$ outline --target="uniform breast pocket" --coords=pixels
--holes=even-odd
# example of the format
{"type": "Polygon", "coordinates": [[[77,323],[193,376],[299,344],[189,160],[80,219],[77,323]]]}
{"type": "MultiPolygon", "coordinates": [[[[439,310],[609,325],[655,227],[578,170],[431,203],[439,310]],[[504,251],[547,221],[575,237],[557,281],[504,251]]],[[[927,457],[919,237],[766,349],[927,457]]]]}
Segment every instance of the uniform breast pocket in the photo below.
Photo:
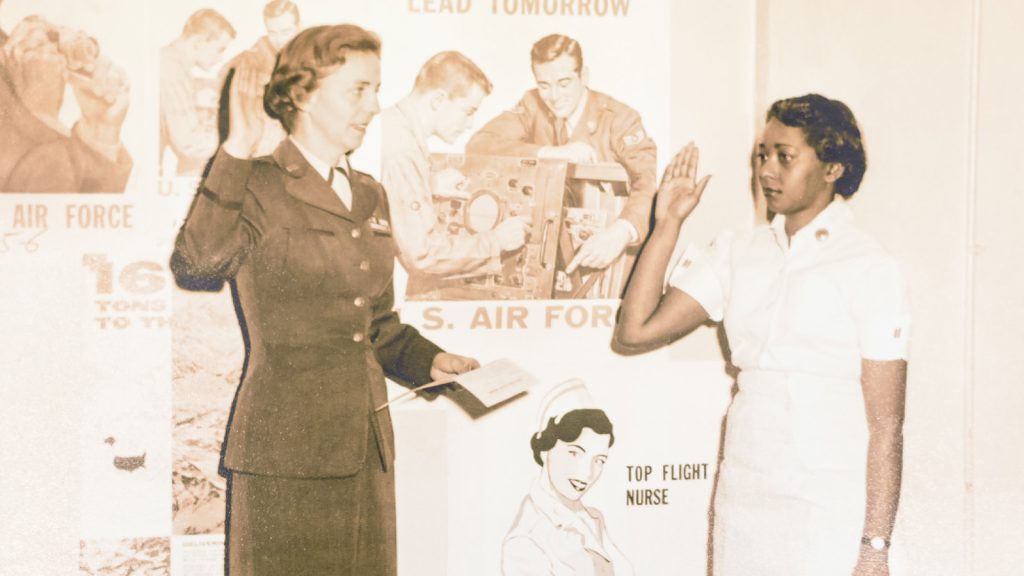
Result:
{"type": "Polygon", "coordinates": [[[300,284],[312,287],[318,286],[323,282],[327,268],[328,256],[327,245],[334,241],[335,235],[333,231],[319,228],[287,228],[286,233],[286,243],[285,256],[282,268],[287,277],[300,284]]]}

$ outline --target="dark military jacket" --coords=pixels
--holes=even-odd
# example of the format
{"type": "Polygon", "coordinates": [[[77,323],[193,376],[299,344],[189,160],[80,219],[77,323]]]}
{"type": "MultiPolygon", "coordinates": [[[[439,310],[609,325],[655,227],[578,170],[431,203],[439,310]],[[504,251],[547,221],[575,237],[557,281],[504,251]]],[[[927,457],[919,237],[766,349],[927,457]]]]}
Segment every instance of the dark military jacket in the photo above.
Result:
{"type": "Polygon", "coordinates": [[[393,438],[388,411],[374,412],[374,408],[386,401],[385,374],[408,385],[429,382],[430,365],[440,349],[412,328],[401,323],[393,307],[392,273],[395,253],[383,188],[367,174],[351,173],[352,209],[347,209],[324,178],[314,170],[288,138],[270,156],[251,160],[238,160],[221,151],[215,157],[177,239],[171,265],[179,283],[186,278],[224,278],[233,283],[248,338],[248,361],[228,427],[224,463],[230,470],[287,477],[341,477],[355,474],[373,454],[367,455],[368,435],[373,433],[385,466],[392,460],[393,438]]]}

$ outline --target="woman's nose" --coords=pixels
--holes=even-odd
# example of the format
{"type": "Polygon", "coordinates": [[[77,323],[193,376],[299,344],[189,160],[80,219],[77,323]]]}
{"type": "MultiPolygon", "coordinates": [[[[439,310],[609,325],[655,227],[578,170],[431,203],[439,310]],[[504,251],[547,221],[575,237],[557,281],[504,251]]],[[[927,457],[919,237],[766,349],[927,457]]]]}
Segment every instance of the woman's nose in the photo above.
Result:
{"type": "Polygon", "coordinates": [[[759,178],[763,180],[774,177],[776,173],[776,165],[771,157],[765,157],[767,158],[757,160],[757,170],[756,172],[759,178]]]}
{"type": "Polygon", "coordinates": [[[589,466],[587,462],[583,461],[579,462],[576,462],[572,467],[571,473],[573,478],[581,480],[588,480],[589,476],[589,466]]]}

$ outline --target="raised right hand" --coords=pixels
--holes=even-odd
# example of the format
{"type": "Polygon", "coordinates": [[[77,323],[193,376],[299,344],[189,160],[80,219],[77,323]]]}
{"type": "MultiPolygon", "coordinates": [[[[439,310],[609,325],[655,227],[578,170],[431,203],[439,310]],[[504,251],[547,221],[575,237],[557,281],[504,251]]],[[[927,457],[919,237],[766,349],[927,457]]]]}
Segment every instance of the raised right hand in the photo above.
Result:
{"type": "Polygon", "coordinates": [[[265,87],[270,80],[274,65],[273,59],[256,50],[248,50],[237,57],[235,63],[235,72],[233,81],[237,89],[245,96],[258,98],[262,106],[263,95],[265,87]]]}
{"type": "Polygon", "coordinates": [[[696,178],[699,156],[699,149],[691,141],[677,154],[666,168],[657,192],[656,199],[655,216],[657,223],[667,219],[681,224],[696,207],[711,175],[705,176],[696,182],[696,178]]]}
{"type": "Polygon", "coordinates": [[[266,69],[266,65],[256,53],[250,51],[242,54],[236,61],[236,65],[229,92],[229,132],[223,146],[228,153],[239,158],[248,158],[253,155],[263,135],[263,93],[270,76],[266,69]]]}

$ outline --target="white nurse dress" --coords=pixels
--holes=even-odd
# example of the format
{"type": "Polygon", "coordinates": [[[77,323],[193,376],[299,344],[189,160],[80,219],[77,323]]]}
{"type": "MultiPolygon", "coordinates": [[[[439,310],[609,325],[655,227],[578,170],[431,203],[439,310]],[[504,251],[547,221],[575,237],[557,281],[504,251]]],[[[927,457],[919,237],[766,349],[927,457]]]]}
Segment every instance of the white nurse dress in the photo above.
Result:
{"type": "Polygon", "coordinates": [[[837,199],[787,242],[783,217],[745,232],[721,234],[707,251],[689,248],[669,276],[669,285],[686,292],[701,304],[713,320],[724,322],[733,362],[740,370],[737,392],[728,411],[722,461],[714,504],[713,563],[716,576],[797,576],[850,575],[857,560],[864,522],[867,426],[860,380],[862,359],[889,360],[906,359],[909,316],[906,293],[899,265],[875,240],[856,227],[846,201],[837,199]]]}

